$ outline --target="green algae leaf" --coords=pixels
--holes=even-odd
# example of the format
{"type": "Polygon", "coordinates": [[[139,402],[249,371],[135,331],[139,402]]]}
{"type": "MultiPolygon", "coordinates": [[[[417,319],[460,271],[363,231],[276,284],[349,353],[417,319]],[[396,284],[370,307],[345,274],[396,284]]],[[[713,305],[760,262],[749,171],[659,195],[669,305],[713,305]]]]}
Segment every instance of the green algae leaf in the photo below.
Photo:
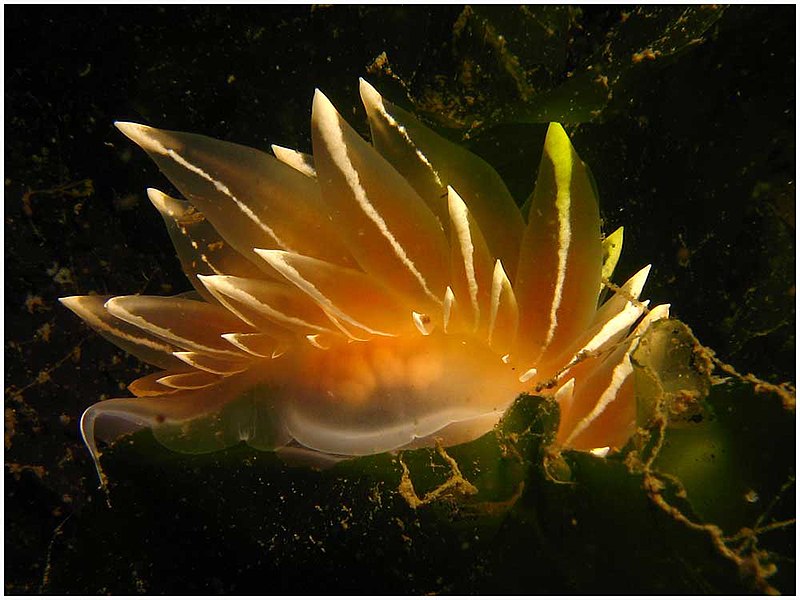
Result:
{"type": "Polygon", "coordinates": [[[666,512],[655,507],[643,488],[643,477],[632,473],[622,461],[595,457],[584,453],[568,452],[563,458],[571,474],[570,481],[553,481],[542,475],[521,499],[509,521],[507,542],[508,559],[526,550],[545,566],[550,578],[549,590],[553,593],[569,591],[574,593],[621,594],[741,593],[747,589],[739,580],[735,566],[720,556],[708,535],[685,527],[666,512]],[[513,531],[522,531],[527,539],[516,538],[513,531]],[[536,527],[524,526],[536,522],[536,527]]]}
{"type": "Polygon", "coordinates": [[[631,357],[635,367],[635,379],[637,403],[637,419],[639,427],[647,427],[652,420],[663,416],[670,419],[670,424],[695,420],[698,414],[702,415],[705,400],[711,385],[711,372],[713,368],[705,349],[694,337],[690,329],[680,321],[673,319],[664,319],[653,324],[642,338],[631,357]]]}
{"type": "Polygon", "coordinates": [[[773,503],[794,480],[794,437],[795,419],[786,410],[780,397],[768,392],[754,393],[752,386],[738,382],[728,382],[714,386],[707,400],[709,411],[703,418],[682,426],[667,428],[664,442],[653,465],[657,471],[674,476],[681,481],[693,509],[703,520],[720,526],[727,535],[737,534],[742,528],[757,529],[792,517],[784,512],[773,512],[773,503]]]}
{"type": "Polygon", "coordinates": [[[759,389],[741,381],[731,380],[714,386],[706,402],[707,410],[701,419],[675,427],[668,427],[661,447],[653,465],[654,473],[680,483],[681,495],[689,505],[697,521],[717,528],[714,534],[733,555],[731,559],[739,563],[743,570],[753,570],[766,578],[760,589],[790,591],[794,585],[795,521],[795,413],[785,405],[786,397],[769,389],[759,389]]]}
{"type": "Polygon", "coordinates": [[[644,486],[654,504],[691,529],[707,534],[721,555],[737,567],[741,578],[763,593],[791,588],[794,568],[786,568],[792,561],[795,520],[792,510],[794,495],[795,396],[792,388],[765,383],[750,375],[742,376],[699,343],[686,325],[674,319],[660,321],[651,327],[632,356],[636,371],[639,432],[627,447],[625,461],[632,473],[643,474],[644,486]],[[734,376],[723,380],[711,377],[715,368],[734,376]]]}

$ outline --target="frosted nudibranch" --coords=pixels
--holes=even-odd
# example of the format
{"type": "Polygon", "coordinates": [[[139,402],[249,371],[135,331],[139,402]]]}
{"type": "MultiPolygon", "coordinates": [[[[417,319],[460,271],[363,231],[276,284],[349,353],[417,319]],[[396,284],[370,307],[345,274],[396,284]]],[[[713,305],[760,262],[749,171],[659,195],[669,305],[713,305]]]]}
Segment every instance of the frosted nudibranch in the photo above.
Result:
{"type": "Polygon", "coordinates": [[[108,340],[160,370],[129,384],[134,397],[104,400],[89,407],[81,418],[81,433],[100,471],[97,438],[111,441],[132,430],[148,426],[167,447],[187,452],[210,452],[243,441],[259,449],[318,453],[322,456],[350,457],[433,444],[438,439],[446,446],[469,441],[491,430],[515,398],[525,391],[549,392],[560,405],[559,446],[602,453],[623,446],[634,430],[635,414],[631,353],[651,321],[669,316],[667,304],[650,309],[638,299],[650,269],[648,265],[600,302],[623,245],[621,229],[602,239],[596,194],[589,174],[560,124],[550,123],[527,215],[518,208],[498,174],[483,160],[434,133],[361,80],[360,90],[371,128],[371,146],[348,125],[320,90],[314,94],[312,114],[312,156],[273,145],[273,155],[198,135],[160,130],[133,123],[116,123],[119,129],[148,153],[185,199],[177,199],[151,188],[147,195],[163,217],[194,292],[177,296],[73,296],[60,300],[108,340]]]}

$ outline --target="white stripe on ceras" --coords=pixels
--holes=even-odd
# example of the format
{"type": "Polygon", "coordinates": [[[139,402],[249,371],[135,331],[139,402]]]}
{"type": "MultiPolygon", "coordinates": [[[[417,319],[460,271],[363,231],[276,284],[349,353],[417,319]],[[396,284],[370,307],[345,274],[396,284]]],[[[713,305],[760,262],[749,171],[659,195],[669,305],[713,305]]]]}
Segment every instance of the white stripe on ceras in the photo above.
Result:
{"type": "Polygon", "coordinates": [[[316,93],[324,100],[318,106],[322,109],[318,111],[320,132],[334,163],[344,176],[345,180],[353,193],[357,203],[368,219],[374,223],[382,236],[386,239],[395,255],[409,271],[421,286],[424,293],[439,306],[443,302],[430,289],[424,277],[419,271],[402,246],[394,236],[383,218],[370,202],[360,181],[358,173],[353,166],[347,154],[347,148],[339,120],[339,116],[332,104],[318,89],[316,93]]]}
{"type": "Polygon", "coordinates": [[[297,317],[289,315],[279,311],[271,306],[262,302],[257,298],[242,289],[230,284],[225,277],[217,277],[198,275],[197,277],[206,287],[229,310],[241,319],[254,327],[257,325],[248,319],[220,296],[225,296],[237,300],[272,319],[297,327],[306,328],[319,332],[329,332],[330,329],[315,325],[297,317]]]}
{"type": "Polygon", "coordinates": [[[525,383],[537,375],[538,371],[536,368],[530,368],[518,378],[521,383],[525,383]]]}
{"type": "MultiPolygon", "coordinates": [[[[656,306],[646,314],[628,337],[621,342],[628,345],[626,353],[630,355],[633,351],[635,345],[638,341],[646,332],[649,326],[654,322],[663,319],[669,318],[670,303],[656,306]]],[[[560,377],[572,367],[581,360],[581,357],[586,355],[580,352],[575,355],[572,361],[558,371],[557,377],[560,377]]],[[[649,299],[642,304],[649,305],[649,299]]]]}
{"type": "MultiPolygon", "coordinates": [[[[243,372],[248,368],[249,364],[241,361],[231,361],[231,368],[223,369],[220,364],[216,367],[210,366],[201,359],[206,358],[211,358],[202,353],[187,351],[176,351],[171,354],[189,365],[197,369],[211,373],[224,376],[228,376],[243,372]],[[234,366],[237,362],[239,366],[234,366]]],[[[216,358],[224,363],[225,359],[216,358]]]]}
{"type": "Polygon", "coordinates": [[[556,391],[554,399],[560,404],[566,401],[571,401],[574,391],[575,378],[573,377],[566,382],[556,391]]]}
{"type": "Polygon", "coordinates": [[[398,132],[403,140],[410,146],[416,156],[431,173],[439,187],[445,187],[440,176],[429,160],[424,154],[416,145],[409,135],[405,127],[396,121],[396,119],[386,111],[382,96],[367,81],[359,77],[360,89],[362,100],[371,104],[376,108],[381,117],[383,117],[387,124],[398,132]]]}
{"type": "Polygon", "coordinates": [[[197,374],[201,373],[206,377],[213,375],[205,371],[195,371],[188,373],[183,373],[165,376],[156,380],[157,383],[175,389],[201,389],[209,386],[219,381],[219,378],[209,378],[207,381],[190,385],[180,382],[187,380],[191,381],[197,379],[197,374]]]}
{"type": "MultiPolygon", "coordinates": [[[[183,215],[179,215],[171,209],[169,205],[164,199],[172,199],[162,192],[154,188],[147,188],[146,192],[151,202],[162,214],[166,213],[175,223],[182,235],[188,239],[193,249],[198,250],[200,245],[197,242],[189,233],[187,228],[181,224],[180,219],[183,215]]],[[[200,259],[215,275],[224,275],[224,273],[218,270],[208,259],[205,253],[197,253],[200,259]]]]}
{"type": "Polygon", "coordinates": [[[633,335],[635,336],[639,336],[643,335],[651,324],[656,321],[669,318],[669,314],[670,304],[661,304],[663,305],[658,305],[649,311],[635,329],[633,335]]]}
{"type": "Polygon", "coordinates": [[[631,353],[641,337],[650,325],[656,321],[669,318],[669,304],[660,304],[647,313],[628,339],[628,346],[624,352],[622,362],[615,367],[611,377],[611,382],[588,415],[581,419],[569,435],[564,443],[566,446],[588,427],[596,418],[600,416],[609,404],[614,401],[620,388],[633,371],[633,365],[630,358],[631,353]]]}
{"type": "Polygon", "coordinates": [[[371,328],[352,317],[337,306],[309,281],[301,276],[299,272],[284,259],[285,252],[277,250],[271,250],[254,248],[254,251],[267,261],[270,265],[291,281],[314,300],[324,311],[345,322],[362,329],[370,334],[391,337],[396,337],[396,335],[371,328]]]}
{"type": "MultiPolygon", "coordinates": [[[[638,301],[652,265],[647,265],[634,275],[606,302],[599,308],[589,329],[594,329],[601,323],[600,329],[593,336],[572,358],[560,372],[564,372],[588,354],[603,349],[607,344],[609,340],[634,323],[649,305],[649,301],[638,301]],[[608,317],[612,311],[618,311],[614,316],[608,317]]],[[[653,310],[660,314],[661,308],[657,307],[653,310]]]]}
{"type": "Polygon", "coordinates": [[[573,365],[580,360],[580,357],[596,352],[604,348],[608,341],[631,326],[639,317],[644,311],[649,303],[649,301],[639,302],[635,305],[629,301],[625,305],[624,309],[612,318],[607,321],[601,328],[572,358],[567,365],[567,368],[573,365]]]}
{"type": "Polygon", "coordinates": [[[559,407],[560,417],[562,422],[568,414],[571,408],[574,396],[574,392],[575,378],[573,377],[564,383],[555,393],[554,398],[559,407]]]}
{"type": "Polygon", "coordinates": [[[307,335],[305,336],[308,342],[313,346],[319,349],[326,350],[330,348],[330,344],[326,342],[326,338],[320,338],[321,334],[313,334],[311,335],[307,335]]]}
{"type": "Polygon", "coordinates": [[[220,271],[208,260],[207,256],[203,253],[201,253],[200,256],[201,259],[215,275],[225,275],[225,273],[220,271]]]}
{"type": "Polygon", "coordinates": [[[253,335],[262,336],[266,334],[249,334],[228,333],[220,335],[221,337],[244,352],[253,356],[260,358],[271,358],[275,351],[274,350],[269,354],[265,354],[257,353],[241,341],[241,337],[244,335],[253,335]]]}
{"type": "Polygon", "coordinates": [[[276,158],[283,163],[291,167],[306,176],[312,179],[316,179],[317,175],[312,156],[293,149],[278,146],[273,144],[271,147],[276,158]]]}
{"type": "Polygon", "coordinates": [[[480,310],[478,300],[478,285],[474,265],[474,245],[472,239],[472,235],[469,224],[469,211],[463,200],[452,187],[448,185],[448,209],[458,242],[464,265],[473,313],[473,330],[477,328],[480,317],[480,310]]]}
{"type": "Polygon", "coordinates": [[[431,319],[428,315],[414,311],[412,311],[412,320],[414,324],[418,330],[423,336],[427,336],[431,334],[435,326],[431,323],[431,319]]]}
{"type": "MultiPolygon", "coordinates": [[[[325,307],[319,306],[323,312],[330,320],[348,339],[348,343],[357,342],[366,342],[370,338],[358,337],[352,331],[343,325],[337,317],[329,312],[325,307]]],[[[387,336],[391,334],[383,334],[387,336]]]]}
{"type": "Polygon", "coordinates": [[[261,229],[274,239],[277,245],[286,250],[292,251],[275,233],[269,226],[259,219],[259,218],[250,208],[236,197],[225,184],[217,180],[201,168],[193,164],[181,156],[178,152],[171,148],[167,148],[157,140],[149,136],[147,133],[148,128],[137,125],[137,132],[147,138],[148,147],[154,151],[172,158],[175,162],[209,182],[220,192],[232,200],[242,213],[243,213],[261,229]]]}
{"type": "Polygon", "coordinates": [[[633,367],[630,358],[629,352],[626,351],[623,355],[622,361],[613,369],[611,380],[608,386],[601,395],[598,401],[590,412],[578,422],[570,434],[565,441],[563,445],[568,445],[580,434],[588,428],[590,424],[602,414],[608,406],[615,400],[620,389],[627,379],[633,373],[633,367]]]}
{"type": "Polygon", "coordinates": [[[591,325],[595,325],[598,317],[603,316],[612,309],[626,301],[636,304],[642,305],[643,303],[639,301],[639,297],[647,280],[652,265],[646,265],[627,280],[621,287],[617,289],[613,296],[603,304],[599,308],[591,325]]]}
{"type": "Polygon", "coordinates": [[[267,354],[263,354],[255,351],[244,342],[254,336],[259,336],[268,337],[264,334],[250,334],[228,333],[221,336],[221,337],[240,349],[249,354],[259,358],[264,358],[275,359],[286,353],[289,349],[289,345],[285,343],[277,343],[276,347],[267,354]]]}
{"type": "MultiPolygon", "coordinates": [[[[222,355],[240,358],[241,353],[206,346],[195,341],[178,335],[168,329],[157,326],[138,315],[132,313],[120,307],[117,301],[119,297],[115,297],[108,300],[105,305],[106,310],[113,315],[128,323],[150,332],[159,337],[165,338],[178,346],[183,347],[190,348],[198,352],[214,355],[222,355]]],[[[175,356],[176,352],[170,352],[175,356]]]]}
{"type": "Polygon", "coordinates": [[[556,206],[558,217],[558,265],[557,276],[549,318],[549,325],[544,345],[546,348],[553,339],[558,324],[557,313],[562,301],[563,290],[566,274],[568,256],[571,239],[570,208],[571,208],[570,185],[572,166],[570,162],[569,165],[560,165],[566,172],[559,177],[559,170],[554,166],[557,187],[556,206]]]}
{"type": "Polygon", "coordinates": [[[454,304],[456,304],[456,300],[453,292],[450,286],[446,286],[446,291],[444,296],[443,313],[443,329],[446,334],[448,331],[448,327],[451,316],[452,309],[454,304]]]}
{"type": "Polygon", "coordinates": [[[81,306],[80,301],[81,297],[76,296],[59,299],[61,303],[74,311],[85,321],[92,327],[120,339],[143,347],[170,355],[174,351],[173,347],[165,343],[145,337],[136,336],[117,328],[98,317],[95,313],[81,306]],[[78,306],[81,310],[74,310],[78,306]]]}
{"type": "Polygon", "coordinates": [[[261,229],[274,239],[276,244],[283,249],[289,251],[293,250],[265,223],[245,204],[234,195],[225,184],[217,180],[200,168],[194,165],[182,157],[174,149],[167,149],[167,155],[181,165],[213,184],[216,189],[231,199],[242,212],[261,229]]]}
{"type": "Polygon", "coordinates": [[[488,343],[491,345],[502,295],[504,289],[512,305],[516,305],[516,300],[512,286],[502,265],[501,261],[497,258],[494,269],[492,281],[490,317],[488,332],[488,343]]]}

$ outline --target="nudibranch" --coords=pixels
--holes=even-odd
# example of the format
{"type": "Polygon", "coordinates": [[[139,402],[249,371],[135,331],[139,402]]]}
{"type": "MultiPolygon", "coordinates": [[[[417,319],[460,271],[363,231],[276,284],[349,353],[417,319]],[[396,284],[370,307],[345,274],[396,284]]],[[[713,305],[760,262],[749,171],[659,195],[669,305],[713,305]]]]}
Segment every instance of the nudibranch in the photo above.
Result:
{"type": "Polygon", "coordinates": [[[608,282],[622,248],[622,228],[603,238],[594,183],[561,125],[550,123],[534,188],[524,215],[497,173],[483,160],[434,132],[361,80],[360,91],[371,129],[371,146],[341,116],[319,89],[312,98],[312,156],[273,145],[273,155],[232,143],[125,122],[116,123],[120,131],[146,151],[185,199],[177,199],[151,188],[147,194],[163,218],[194,292],[175,296],[73,296],[60,300],[109,341],[161,370],[130,383],[131,398],[108,399],[90,406],[81,417],[81,432],[99,470],[97,438],[112,441],[125,432],[148,426],[167,447],[187,452],[213,451],[244,441],[257,448],[284,451],[299,449],[324,456],[351,457],[433,444],[438,438],[445,446],[470,441],[490,430],[520,393],[549,392],[561,406],[557,443],[562,447],[601,453],[623,446],[634,430],[635,416],[631,353],[651,321],[668,316],[668,304],[650,309],[639,297],[650,269],[648,265],[610,293],[608,282]]]}

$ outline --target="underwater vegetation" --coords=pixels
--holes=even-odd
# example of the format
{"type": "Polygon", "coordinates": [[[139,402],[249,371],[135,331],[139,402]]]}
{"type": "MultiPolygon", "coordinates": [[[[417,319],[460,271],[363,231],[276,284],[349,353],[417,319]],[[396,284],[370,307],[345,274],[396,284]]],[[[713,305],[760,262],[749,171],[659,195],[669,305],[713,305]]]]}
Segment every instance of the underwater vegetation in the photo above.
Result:
{"type": "MultiPolygon", "coordinates": [[[[793,592],[795,587],[794,387],[794,334],[793,105],[783,92],[793,80],[789,20],[759,7],[554,7],[325,8],[262,11],[166,9],[74,16],[52,7],[39,25],[29,16],[12,20],[21,40],[38,30],[60,52],[13,43],[8,94],[6,422],[7,592],[84,593],[700,593],[793,592]],[[114,118],[201,133],[267,150],[272,141],[313,152],[238,150],[266,163],[277,189],[310,189],[327,212],[326,189],[320,177],[326,167],[307,125],[312,89],[321,88],[339,111],[348,159],[362,146],[372,165],[376,96],[364,119],[357,77],[371,81],[400,128],[414,116],[452,149],[482,156],[514,198],[505,214],[482,211],[469,186],[448,175],[436,194],[415,192],[441,225],[446,257],[429,251],[432,227],[397,228],[379,200],[377,213],[426,282],[435,281],[440,303],[385,275],[403,271],[373,264],[345,234],[358,214],[345,209],[326,231],[311,217],[293,240],[293,219],[262,220],[290,249],[282,249],[242,210],[216,211],[207,196],[237,205],[197,171],[159,179],[152,162],[111,125],[114,118]],[[570,208],[599,196],[599,213],[584,223],[600,246],[600,282],[562,295],[593,314],[580,343],[550,354],[579,324],[553,308],[559,281],[558,234],[544,250],[542,307],[522,301],[518,253],[493,250],[514,239],[491,234],[493,220],[532,226],[531,189],[549,167],[589,180],[592,196],[571,194],[570,208]],[[543,354],[553,365],[526,359],[518,332],[538,329],[521,315],[538,312],[557,322],[543,354]],[[288,252],[363,274],[359,294],[349,294],[288,252]],[[55,300],[74,295],[72,304],[117,343],[128,335],[144,361],[102,340],[55,300]],[[252,248],[285,261],[324,294],[313,297],[252,248]],[[106,477],[101,491],[77,424],[88,406],[83,428],[106,477]],[[516,340],[488,338],[496,300],[493,333],[513,331],[509,298],[517,300],[516,340]],[[281,325],[268,310],[280,300],[281,313],[323,330],[281,325]],[[473,311],[466,242],[472,242],[473,265],[478,311],[473,311]],[[625,226],[624,247],[611,274],[613,238],[625,226]],[[557,161],[559,143],[576,148],[581,159],[557,161]],[[459,377],[436,374],[434,358],[459,377]],[[300,412],[290,398],[309,399],[300,412]]],[[[197,167],[195,136],[123,124],[157,163],[180,164],[158,152],[158,144],[197,167]]],[[[239,199],[250,198],[206,163],[200,169],[239,199]]],[[[453,171],[467,179],[485,173],[480,162],[453,171]]],[[[395,172],[421,161],[415,152],[390,164],[395,172]]],[[[233,145],[204,138],[217,158],[233,145]]],[[[597,251],[585,243],[568,247],[583,258],[597,251]]],[[[385,237],[383,259],[400,256],[385,237]]],[[[247,161],[237,160],[225,172],[243,171],[247,161]]],[[[397,179],[374,177],[372,190],[397,179]]]]}

